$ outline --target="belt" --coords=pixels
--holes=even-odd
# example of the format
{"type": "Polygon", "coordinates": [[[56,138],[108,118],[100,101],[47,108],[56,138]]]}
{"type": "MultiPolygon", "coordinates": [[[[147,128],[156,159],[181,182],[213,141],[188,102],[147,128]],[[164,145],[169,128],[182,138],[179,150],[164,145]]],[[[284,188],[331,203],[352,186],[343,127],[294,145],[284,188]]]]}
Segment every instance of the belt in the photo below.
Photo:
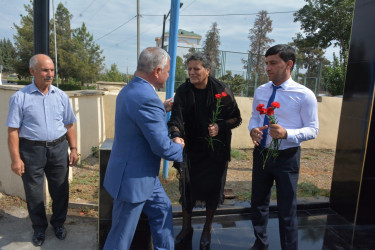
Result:
{"type": "Polygon", "coordinates": [[[20,142],[22,142],[33,145],[38,146],[44,146],[46,147],[55,146],[62,142],[66,139],[66,136],[64,135],[59,138],[52,141],[39,141],[29,140],[25,138],[21,137],[20,140],[20,142]]]}
{"type": "MultiPolygon", "coordinates": [[[[298,147],[293,147],[282,150],[278,150],[279,154],[277,155],[282,156],[286,155],[295,154],[300,148],[300,146],[296,146],[298,147]]],[[[266,154],[269,150],[268,148],[263,148],[259,146],[258,145],[258,150],[262,152],[265,151],[266,154]]]]}

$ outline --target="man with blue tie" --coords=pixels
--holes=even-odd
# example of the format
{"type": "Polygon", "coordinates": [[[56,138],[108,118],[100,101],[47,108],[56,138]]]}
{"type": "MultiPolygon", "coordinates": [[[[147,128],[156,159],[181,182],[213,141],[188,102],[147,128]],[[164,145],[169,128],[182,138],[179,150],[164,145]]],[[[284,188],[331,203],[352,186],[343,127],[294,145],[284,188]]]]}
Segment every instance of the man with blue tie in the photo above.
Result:
{"type": "Polygon", "coordinates": [[[296,195],[300,164],[300,148],[301,142],[316,138],[319,128],[317,101],[313,92],[304,86],[292,80],[291,74],[296,58],[295,50],[290,45],[275,45],[266,51],[266,71],[270,81],[258,87],[255,92],[253,101],[252,116],[248,126],[251,138],[255,145],[253,155],[252,192],[251,200],[252,220],[256,241],[250,249],[268,249],[267,225],[269,216],[269,205],[272,185],[276,183],[280,239],[282,249],[293,250],[298,248],[297,202],[296,195]],[[280,103],[280,108],[274,111],[278,124],[270,124],[265,115],[261,115],[257,110],[258,104],[268,104],[269,107],[273,101],[280,103]],[[266,157],[271,143],[275,139],[281,141],[277,157],[266,157]]]}
{"type": "Polygon", "coordinates": [[[105,243],[104,249],[129,249],[142,210],[147,215],[150,226],[154,249],[174,249],[172,210],[171,203],[164,190],[158,178],[161,158],[173,161],[182,161],[182,155],[184,144],[183,139],[177,138],[172,142],[168,136],[166,121],[166,110],[155,90],[163,87],[169,76],[170,58],[167,52],[160,48],[150,47],[142,51],[139,58],[135,76],[120,92],[116,100],[115,133],[113,145],[104,180],[104,187],[114,199],[112,215],[112,226],[105,243]]]}

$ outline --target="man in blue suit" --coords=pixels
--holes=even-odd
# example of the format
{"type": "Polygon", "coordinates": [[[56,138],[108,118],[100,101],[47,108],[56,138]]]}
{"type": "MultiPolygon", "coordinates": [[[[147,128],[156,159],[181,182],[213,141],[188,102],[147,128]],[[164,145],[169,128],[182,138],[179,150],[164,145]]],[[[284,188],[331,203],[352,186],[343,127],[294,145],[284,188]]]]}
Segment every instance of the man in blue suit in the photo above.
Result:
{"type": "Polygon", "coordinates": [[[114,199],[112,215],[112,226],[103,249],[129,249],[142,210],[147,215],[150,226],[154,249],[174,249],[172,210],[171,203],[164,190],[158,178],[161,158],[173,161],[182,161],[182,153],[184,145],[183,139],[178,138],[172,142],[168,136],[166,121],[166,110],[155,90],[163,87],[169,76],[170,58],[166,51],[156,47],[150,47],[142,51],[139,58],[135,76],[120,92],[116,101],[115,132],[113,146],[104,181],[104,187],[114,199]]]}

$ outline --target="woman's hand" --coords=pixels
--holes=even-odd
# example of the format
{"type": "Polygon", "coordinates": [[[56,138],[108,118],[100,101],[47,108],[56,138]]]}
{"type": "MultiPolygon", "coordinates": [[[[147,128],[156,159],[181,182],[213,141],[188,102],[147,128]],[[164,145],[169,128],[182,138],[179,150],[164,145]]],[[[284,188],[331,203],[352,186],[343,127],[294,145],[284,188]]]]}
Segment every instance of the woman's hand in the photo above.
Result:
{"type": "Polygon", "coordinates": [[[214,137],[218,135],[219,129],[218,125],[217,124],[217,123],[213,124],[210,124],[208,128],[209,135],[210,137],[214,137]]]}

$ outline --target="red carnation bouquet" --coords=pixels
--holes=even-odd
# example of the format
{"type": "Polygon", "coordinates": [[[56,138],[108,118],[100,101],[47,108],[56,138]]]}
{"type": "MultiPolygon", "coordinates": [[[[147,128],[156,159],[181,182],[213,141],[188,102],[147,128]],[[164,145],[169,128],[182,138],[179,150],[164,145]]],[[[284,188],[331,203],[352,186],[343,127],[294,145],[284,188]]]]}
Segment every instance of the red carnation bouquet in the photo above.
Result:
{"type": "MultiPolygon", "coordinates": [[[[228,95],[224,92],[220,93],[222,94],[215,94],[215,98],[217,99],[216,109],[213,113],[213,118],[211,122],[212,126],[213,125],[217,122],[219,114],[220,114],[221,110],[221,102],[222,98],[226,97],[228,95]]],[[[207,139],[209,147],[211,147],[212,151],[214,151],[214,149],[213,140],[217,140],[218,139],[214,139],[210,136],[209,135],[207,139]]]]}
{"type": "MultiPolygon", "coordinates": [[[[258,105],[256,109],[260,114],[261,115],[265,114],[268,118],[269,122],[269,124],[277,124],[278,122],[275,115],[274,111],[276,108],[280,108],[280,103],[276,102],[272,102],[269,108],[264,108],[264,104],[258,104],[258,105]]],[[[270,157],[275,160],[275,159],[279,154],[279,147],[281,143],[281,140],[273,138],[268,148],[268,150],[265,158],[263,164],[263,168],[264,170],[265,164],[270,157]]],[[[268,135],[264,135],[262,136],[266,136],[268,135]]]]}

